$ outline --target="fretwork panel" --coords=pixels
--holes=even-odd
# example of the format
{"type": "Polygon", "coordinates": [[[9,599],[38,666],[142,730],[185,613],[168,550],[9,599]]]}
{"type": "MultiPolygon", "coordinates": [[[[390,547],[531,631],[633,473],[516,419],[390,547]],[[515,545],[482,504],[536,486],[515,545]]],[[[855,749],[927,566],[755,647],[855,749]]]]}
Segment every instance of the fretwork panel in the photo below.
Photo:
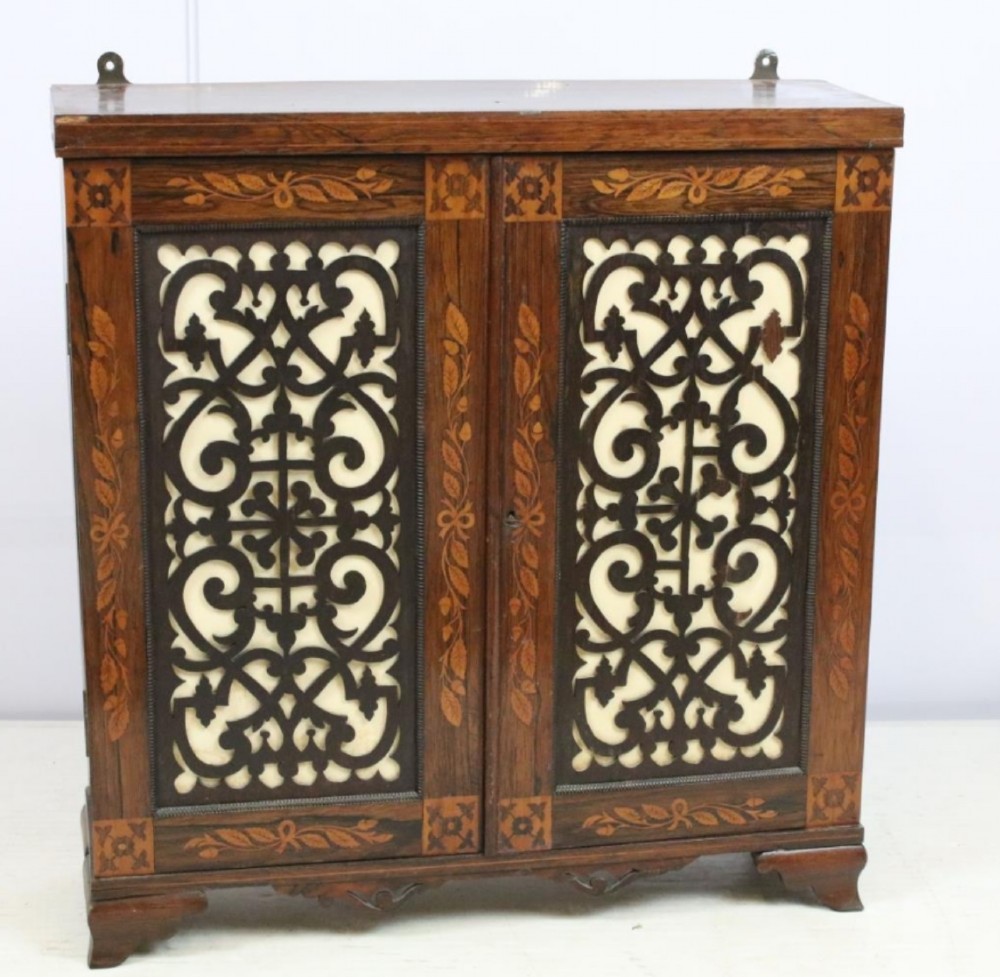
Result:
{"type": "Polygon", "coordinates": [[[181,805],[413,790],[416,785],[416,666],[419,644],[417,581],[420,539],[416,497],[421,462],[416,421],[417,230],[402,228],[140,234],[146,459],[155,729],[160,760],[156,788],[160,804],[181,805]]]}
{"type": "Polygon", "coordinates": [[[560,521],[559,780],[566,785],[793,766],[800,761],[803,675],[808,644],[809,529],[814,483],[816,358],[822,326],[824,220],[570,224],[565,232],[564,400],[560,428],[560,521]]]}

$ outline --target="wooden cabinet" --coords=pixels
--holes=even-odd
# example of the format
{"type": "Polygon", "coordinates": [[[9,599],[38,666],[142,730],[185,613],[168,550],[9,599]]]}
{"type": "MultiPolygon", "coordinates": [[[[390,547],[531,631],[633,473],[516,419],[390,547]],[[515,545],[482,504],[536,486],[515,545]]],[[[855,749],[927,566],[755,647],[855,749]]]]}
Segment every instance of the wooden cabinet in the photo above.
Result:
{"type": "Polygon", "coordinates": [[[84,820],[93,965],[112,965],[204,905],[205,888],[266,883],[291,894],[350,897],[381,910],[426,885],[466,875],[538,872],[599,892],[709,853],[742,852],[835,909],[860,908],[855,883],[865,859],[859,815],[880,380],[893,157],[902,135],[902,111],[822,83],[767,80],[709,83],[132,86],[110,75],[98,86],[55,89],[55,146],[65,162],[69,306],[90,786],[84,820]]]}

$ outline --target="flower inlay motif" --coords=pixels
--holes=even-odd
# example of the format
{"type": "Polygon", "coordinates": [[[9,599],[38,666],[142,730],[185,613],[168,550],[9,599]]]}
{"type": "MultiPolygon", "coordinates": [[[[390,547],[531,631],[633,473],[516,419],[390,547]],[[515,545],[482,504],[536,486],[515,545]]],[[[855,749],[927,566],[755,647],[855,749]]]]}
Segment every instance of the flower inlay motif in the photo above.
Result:
{"type": "Polygon", "coordinates": [[[852,292],[849,302],[849,321],[843,325],[844,342],[841,367],[846,394],[837,429],[836,483],[830,502],[837,533],[836,554],[837,564],[832,591],[833,621],[837,650],[828,675],[829,686],[839,700],[847,701],[853,679],[857,654],[856,599],[859,590],[862,555],[861,530],[868,503],[868,487],[864,477],[861,452],[868,418],[862,407],[866,393],[871,355],[870,311],[860,295],[852,292]]]}
{"type": "Polygon", "coordinates": [[[512,447],[514,466],[514,527],[512,533],[511,580],[512,595],[508,602],[510,639],[512,644],[511,683],[511,704],[515,716],[527,726],[534,721],[538,691],[536,679],[537,604],[539,596],[540,556],[538,546],[547,517],[540,496],[541,484],[539,449],[546,436],[542,420],[541,379],[541,328],[536,315],[527,305],[521,304],[518,318],[518,334],[515,338],[514,382],[517,399],[517,412],[512,447]]]}
{"type": "Polygon", "coordinates": [[[560,159],[541,157],[537,158],[514,158],[504,160],[504,208],[503,215],[505,221],[540,221],[559,220],[562,215],[562,164],[560,159]]]}
{"type": "Polygon", "coordinates": [[[620,806],[587,818],[583,823],[582,828],[593,830],[600,837],[610,837],[622,830],[630,829],[675,831],[717,827],[728,825],[736,827],[745,826],[753,822],[770,820],[777,817],[777,812],[766,807],[764,798],[750,796],[742,804],[692,804],[681,798],[675,799],[668,808],[654,804],[642,804],[636,807],[620,806]]]}
{"type": "Polygon", "coordinates": [[[89,162],[69,165],[65,171],[66,185],[67,225],[80,227],[95,226],[118,227],[127,226],[131,219],[131,174],[128,164],[101,164],[89,162]]]}
{"type": "Polygon", "coordinates": [[[503,799],[499,806],[499,851],[516,852],[546,850],[552,847],[552,807],[550,798],[543,796],[503,799]]]}
{"type": "Polygon", "coordinates": [[[461,726],[467,686],[468,649],[466,642],[466,613],[471,590],[469,542],[476,521],[470,494],[470,475],[466,451],[473,434],[469,416],[469,387],[470,373],[469,328],[465,317],[454,303],[449,303],[445,317],[446,336],[443,342],[442,392],[446,400],[446,425],[441,442],[442,462],[442,505],[437,517],[439,536],[442,541],[441,559],[442,591],[438,608],[442,617],[441,686],[439,697],[443,715],[452,726],[461,726]]]}
{"type": "Polygon", "coordinates": [[[125,546],[131,534],[123,504],[122,463],[125,437],[120,418],[121,406],[118,399],[119,365],[115,323],[103,308],[94,305],[90,314],[89,364],[87,377],[95,415],[95,441],[90,458],[95,476],[93,486],[97,507],[90,524],[90,538],[94,552],[97,585],[96,606],[100,629],[101,664],[99,678],[108,736],[112,742],[119,740],[128,728],[130,719],[129,648],[125,638],[129,617],[123,603],[125,546]]]}
{"type": "Polygon", "coordinates": [[[354,202],[364,198],[369,199],[389,191],[395,182],[369,166],[362,166],[350,175],[318,174],[302,174],[289,170],[280,175],[272,171],[262,175],[248,171],[240,171],[231,175],[216,171],[206,171],[198,175],[173,177],[167,181],[167,186],[184,192],[183,203],[193,207],[202,207],[214,197],[236,200],[260,202],[268,201],[280,209],[289,209],[296,205],[309,204],[319,205],[337,202],[354,202]]]}
{"type": "Polygon", "coordinates": [[[629,201],[663,200],[684,197],[691,206],[704,203],[712,193],[720,195],[732,195],[755,191],[763,191],[773,198],[789,196],[793,191],[793,184],[804,179],[806,175],[802,168],[759,165],[750,168],[732,167],[717,168],[692,166],[651,172],[634,172],[624,166],[610,170],[604,179],[592,179],[593,186],[600,194],[623,198],[629,201]]]}
{"type": "Polygon", "coordinates": [[[147,818],[98,821],[93,822],[91,853],[95,876],[103,877],[152,874],[154,870],[154,833],[152,820],[147,818]]]}
{"type": "Polygon", "coordinates": [[[457,158],[428,158],[426,165],[426,216],[430,220],[482,219],[485,215],[486,198],[485,191],[485,161],[480,158],[471,159],[457,158]]]}
{"type": "Polygon", "coordinates": [[[389,842],[394,835],[379,828],[379,822],[372,818],[363,818],[352,824],[325,825],[311,824],[301,828],[294,820],[285,819],[272,826],[265,825],[223,828],[192,838],[184,844],[184,850],[195,850],[201,859],[214,859],[225,853],[273,851],[278,856],[288,851],[346,849],[356,849],[366,846],[375,846],[389,842]]]}

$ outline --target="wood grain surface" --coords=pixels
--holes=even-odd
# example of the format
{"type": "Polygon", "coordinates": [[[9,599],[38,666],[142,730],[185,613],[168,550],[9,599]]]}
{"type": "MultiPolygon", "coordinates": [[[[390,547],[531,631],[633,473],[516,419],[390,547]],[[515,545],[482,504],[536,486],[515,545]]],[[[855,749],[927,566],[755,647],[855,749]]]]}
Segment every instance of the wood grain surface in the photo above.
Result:
{"type": "Polygon", "coordinates": [[[91,788],[84,822],[93,965],[112,965],[204,905],[204,887],[262,885],[323,900],[342,897],[381,910],[452,878],[529,872],[561,879],[596,895],[711,853],[756,852],[758,868],[838,909],[860,908],[855,884],[865,860],[860,812],[880,387],[894,147],[902,143],[902,110],[816,82],[480,83],[389,84],[75,87],[55,91],[55,147],[65,165],[69,322],[91,788]],[[166,225],[216,232],[230,226],[335,226],[341,222],[421,224],[424,345],[414,364],[423,394],[423,623],[418,790],[385,797],[156,812],[151,791],[143,552],[136,340],[134,230],[166,225]],[[554,772],[555,691],[557,587],[557,464],[563,286],[562,239],[565,221],[776,214],[827,213],[833,220],[822,469],[806,763],[751,776],[692,778],[558,790],[554,772]]]}
{"type": "Polygon", "coordinates": [[[852,823],[859,819],[867,679],[882,369],[885,324],[890,210],[880,209],[838,211],[834,219],[825,401],[825,423],[816,590],[816,616],[810,720],[811,726],[808,771],[810,778],[808,824],[852,823]]]}
{"type": "Polygon", "coordinates": [[[146,665],[139,432],[135,342],[135,309],[132,236],[128,227],[99,224],[67,229],[69,335],[72,388],[81,606],[86,677],[85,705],[88,753],[91,765],[91,809],[95,820],[143,818],[151,815],[146,695],[146,665]]]}
{"type": "Polygon", "coordinates": [[[278,85],[132,85],[110,92],[91,86],[58,86],[52,90],[56,153],[65,157],[112,156],[283,155],[386,153],[498,153],[768,149],[809,149],[843,147],[894,147],[902,144],[902,110],[821,82],[791,81],[760,85],[747,81],[710,81],[309,83],[278,85]]]}

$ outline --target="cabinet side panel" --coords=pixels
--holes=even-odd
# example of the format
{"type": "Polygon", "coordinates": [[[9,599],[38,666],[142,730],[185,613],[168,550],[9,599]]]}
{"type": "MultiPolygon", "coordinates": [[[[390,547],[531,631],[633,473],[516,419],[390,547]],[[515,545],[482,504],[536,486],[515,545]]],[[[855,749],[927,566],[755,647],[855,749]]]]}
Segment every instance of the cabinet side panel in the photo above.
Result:
{"type": "Polygon", "coordinates": [[[809,760],[808,825],[851,824],[859,819],[870,614],[880,400],[885,318],[892,169],[892,153],[868,154],[859,152],[838,155],[838,183],[833,235],[832,276],[828,341],[823,464],[809,760]]]}
{"type": "Polygon", "coordinates": [[[482,788],[485,557],[486,355],[488,226],[483,202],[476,208],[469,203],[485,197],[486,163],[484,159],[428,160],[428,180],[434,188],[452,173],[464,179],[463,207],[446,210],[441,195],[430,195],[426,228],[425,349],[426,508],[425,635],[427,650],[424,680],[424,777],[426,854],[447,854],[480,849],[480,797],[482,788]],[[461,832],[442,835],[442,827],[456,825],[455,818],[462,822],[461,832]]]}
{"type": "Polygon", "coordinates": [[[135,327],[131,229],[127,220],[127,163],[67,167],[68,236],[68,293],[81,599],[85,661],[87,730],[91,772],[90,817],[102,821],[141,818],[149,814],[149,773],[147,733],[145,628],[143,607],[135,327]]]}

